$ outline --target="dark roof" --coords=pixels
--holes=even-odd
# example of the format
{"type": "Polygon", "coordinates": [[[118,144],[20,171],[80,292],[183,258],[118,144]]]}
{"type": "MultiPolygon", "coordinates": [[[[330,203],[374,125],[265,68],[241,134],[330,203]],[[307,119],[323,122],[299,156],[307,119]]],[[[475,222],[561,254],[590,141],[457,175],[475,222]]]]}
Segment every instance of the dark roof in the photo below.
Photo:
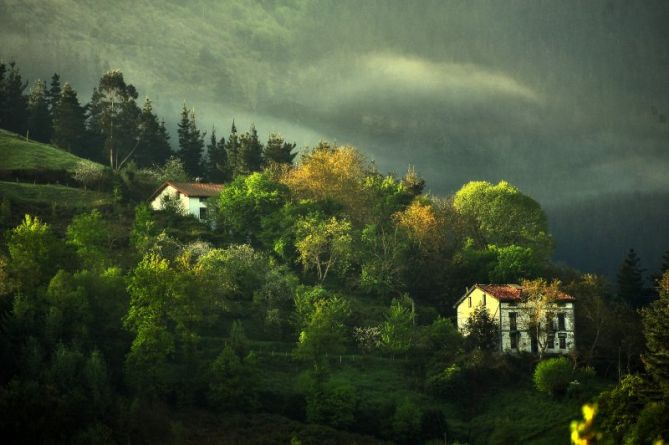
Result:
{"type": "Polygon", "coordinates": [[[186,196],[199,197],[209,197],[218,195],[224,187],[224,184],[204,183],[186,183],[167,181],[160,186],[151,196],[148,201],[151,201],[163,191],[168,185],[173,187],[178,191],[186,196]]]}
{"type": "MultiPolygon", "coordinates": [[[[465,291],[465,295],[458,300],[454,306],[456,307],[477,287],[487,294],[492,296],[501,302],[521,302],[525,299],[523,293],[522,286],[515,284],[476,284],[465,291]]],[[[560,293],[556,301],[562,302],[575,301],[575,298],[565,293],[560,293]]]]}

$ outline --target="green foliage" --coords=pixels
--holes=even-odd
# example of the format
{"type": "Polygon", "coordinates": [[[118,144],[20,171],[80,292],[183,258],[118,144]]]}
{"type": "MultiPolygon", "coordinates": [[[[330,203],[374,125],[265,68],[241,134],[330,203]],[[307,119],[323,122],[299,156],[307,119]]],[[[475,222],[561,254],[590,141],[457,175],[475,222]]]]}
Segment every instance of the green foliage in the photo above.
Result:
{"type": "Polygon", "coordinates": [[[495,185],[482,181],[473,181],[463,186],[455,195],[454,206],[473,226],[475,236],[483,245],[492,244],[501,247],[513,245],[531,248],[539,259],[548,259],[552,251],[552,241],[548,231],[548,225],[546,216],[538,203],[522,193],[515,187],[504,181],[495,185]]]}
{"type": "Polygon", "coordinates": [[[306,271],[316,269],[318,280],[322,282],[327,278],[328,273],[332,268],[342,273],[348,268],[351,254],[352,239],[351,232],[351,223],[347,220],[334,217],[327,219],[318,214],[312,214],[297,221],[296,248],[299,254],[299,260],[306,271]]]}
{"type": "Polygon", "coordinates": [[[242,357],[236,352],[233,346],[228,344],[212,363],[210,368],[208,397],[213,405],[220,409],[230,410],[235,409],[245,411],[252,410],[257,406],[256,379],[255,374],[256,360],[252,353],[242,357]]]}
{"type": "Polygon", "coordinates": [[[292,164],[296,154],[292,151],[297,147],[295,143],[289,143],[280,135],[276,133],[271,133],[263,151],[263,157],[266,164],[276,163],[277,164],[292,164]]]}
{"type": "Polygon", "coordinates": [[[406,273],[406,262],[408,258],[409,245],[407,241],[397,229],[387,229],[374,225],[367,225],[361,233],[360,258],[361,265],[360,280],[360,286],[369,293],[383,295],[400,292],[405,288],[404,274],[406,273]]]}
{"type": "Polygon", "coordinates": [[[203,172],[202,159],[204,144],[204,134],[197,128],[194,109],[189,110],[184,103],[181,113],[181,119],[178,124],[178,132],[179,146],[178,157],[183,163],[184,168],[188,176],[192,178],[201,177],[203,172]]]}
{"type": "Polygon", "coordinates": [[[222,302],[228,299],[240,301],[251,301],[255,293],[263,287],[268,270],[268,261],[266,256],[248,245],[233,245],[226,249],[213,249],[200,257],[197,262],[200,284],[210,298],[217,299],[222,302]]]}
{"type": "Polygon", "coordinates": [[[295,298],[295,304],[300,332],[295,356],[313,364],[317,369],[323,366],[327,354],[334,356],[344,351],[346,342],[344,321],[350,314],[350,306],[348,301],[336,295],[331,295],[321,287],[299,289],[295,298]]]}
{"type": "Polygon", "coordinates": [[[87,108],[88,112],[88,130],[94,138],[93,148],[103,147],[103,153],[90,153],[88,157],[107,160],[111,169],[118,172],[130,158],[136,149],[139,130],[138,122],[141,112],[135,101],[138,97],[138,93],[133,85],[126,83],[123,74],[118,70],[112,70],[103,74],[87,108]]]}
{"type": "Polygon", "coordinates": [[[42,81],[38,79],[34,83],[31,89],[28,102],[28,111],[27,130],[30,137],[41,142],[48,143],[51,138],[52,126],[51,117],[48,104],[48,94],[46,88],[46,84],[42,81]]]}
{"type": "Polygon", "coordinates": [[[76,92],[69,83],[65,83],[57,100],[51,110],[53,117],[53,131],[52,140],[53,144],[68,151],[77,155],[85,155],[86,153],[84,146],[85,126],[85,117],[84,108],[81,106],[76,92]]]}
{"type": "MultiPolygon", "coordinates": [[[[284,205],[286,198],[286,191],[284,187],[274,182],[266,174],[254,173],[248,176],[239,176],[223,189],[216,202],[215,216],[217,227],[224,232],[231,242],[259,244],[261,239],[266,243],[273,243],[273,238],[264,235],[267,220],[284,205]]],[[[264,247],[272,247],[270,244],[264,247]]]]}
{"type": "Polygon", "coordinates": [[[405,294],[401,299],[393,299],[385,320],[381,326],[381,341],[385,350],[393,355],[406,353],[412,345],[414,340],[415,310],[415,306],[413,300],[405,294]]]}
{"type": "Polygon", "coordinates": [[[642,356],[643,363],[648,374],[651,376],[658,388],[660,393],[665,400],[669,399],[669,271],[666,271],[659,282],[659,298],[642,310],[642,315],[643,331],[646,341],[646,345],[647,353],[642,356]]]}
{"type": "Polygon", "coordinates": [[[89,213],[86,213],[75,216],[67,229],[67,243],[74,248],[84,268],[89,268],[95,270],[102,270],[107,266],[109,254],[109,249],[111,240],[109,224],[104,220],[98,210],[93,210],[89,213]]]}
{"type": "Polygon", "coordinates": [[[488,250],[492,252],[496,258],[496,263],[489,273],[489,281],[493,283],[509,283],[518,282],[523,279],[528,279],[537,277],[541,270],[542,264],[538,261],[532,249],[528,247],[523,247],[515,245],[511,245],[503,247],[498,247],[494,245],[489,245],[488,250]]]}
{"type": "Polygon", "coordinates": [[[534,381],[536,388],[540,391],[553,396],[563,395],[566,391],[569,384],[573,379],[573,366],[569,359],[562,357],[557,357],[544,360],[539,363],[536,368],[534,374],[534,381]]]}
{"type": "Polygon", "coordinates": [[[126,360],[126,367],[130,383],[138,393],[151,397],[162,395],[174,388],[173,384],[178,377],[177,371],[188,372],[197,365],[194,359],[194,354],[199,338],[197,327],[203,318],[203,304],[200,292],[193,292],[195,277],[186,262],[188,258],[179,258],[175,264],[153,253],[148,253],[132,272],[129,282],[130,306],[124,321],[125,327],[135,335],[131,348],[126,360]]]}
{"type": "Polygon", "coordinates": [[[7,247],[10,259],[10,269],[15,280],[20,289],[29,292],[47,282],[59,266],[64,254],[64,247],[62,242],[58,240],[46,223],[41,222],[38,218],[25,215],[23,223],[17,227],[9,231],[7,238],[7,247]]]}
{"type": "Polygon", "coordinates": [[[172,151],[169,142],[169,136],[163,122],[159,124],[157,116],[153,112],[153,106],[151,101],[147,96],[138,120],[138,131],[137,144],[135,152],[135,160],[140,167],[155,164],[162,164],[169,158],[172,151]]]}
{"type": "Polygon", "coordinates": [[[400,442],[405,442],[417,436],[420,431],[422,414],[420,409],[408,399],[405,399],[396,406],[392,421],[392,427],[395,438],[400,442]]]}
{"type": "Polygon", "coordinates": [[[466,321],[464,330],[466,334],[466,340],[467,344],[470,349],[474,348],[486,351],[492,351],[497,350],[499,339],[499,327],[488,311],[485,306],[479,306],[474,310],[466,321]]]}
{"type": "Polygon", "coordinates": [[[130,234],[130,242],[137,252],[142,255],[153,245],[158,234],[158,232],[152,210],[150,208],[147,204],[140,204],[135,208],[133,225],[130,234]]]}
{"type": "Polygon", "coordinates": [[[318,423],[328,425],[337,428],[345,428],[350,426],[353,422],[357,399],[354,387],[350,383],[333,379],[324,382],[322,377],[310,375],[306,377],[306,399],[307,403],[306,410],[307,420],[312,423],[318,423]]]}

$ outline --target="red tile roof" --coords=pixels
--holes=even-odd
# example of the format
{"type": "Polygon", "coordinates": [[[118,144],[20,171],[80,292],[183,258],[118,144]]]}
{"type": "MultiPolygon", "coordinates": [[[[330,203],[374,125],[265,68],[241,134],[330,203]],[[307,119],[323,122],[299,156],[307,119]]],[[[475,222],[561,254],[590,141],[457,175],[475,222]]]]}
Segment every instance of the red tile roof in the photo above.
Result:
{"type": "Polygon", "coordinates": [[[163,191],[168,185],[173,187],[178,191],[186,196],[199,197],[209,197],[218,195],[224,189],[224,184],[204,183],[186,183],[167,181],[160,186],[151,196],[148,201],[151,201],[163,191]]]}
{"type": "MultiPolygon", "coordinates": [[[[476,287],[478,287],[486,293],[491,295],[502,302],[519,302],[524,300],[523,292],[521,286],[516,284],[477,284],[476,287]]],[[[556,301],[574,301],[575,298],[565,293],[560,293],[556,301]]]]}

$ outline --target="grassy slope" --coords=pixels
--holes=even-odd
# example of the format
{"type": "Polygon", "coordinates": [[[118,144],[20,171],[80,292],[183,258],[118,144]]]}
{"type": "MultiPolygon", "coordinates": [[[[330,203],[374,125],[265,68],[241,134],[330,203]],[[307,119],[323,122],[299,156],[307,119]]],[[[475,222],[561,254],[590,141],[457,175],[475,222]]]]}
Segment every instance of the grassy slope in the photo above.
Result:
{"type": "Polygon", "coordinates": [[[104,193],[56,185],[46,185],[6,182],[0,180],[0,195],[8,196],[13,202],[21,202],[37,204],[48,204],[55,203],[62,207],[79,208],[87,208],[111,204],[111,199],[109,195],[104,193]]]}
{"type": "Polygon", "coordinates": [[[0,170],[63,170],[71,172],[82,159],[72,154],[49,145],[31,141],[27,141],[22,137],[10,132],[0,129],[0,170]]]}

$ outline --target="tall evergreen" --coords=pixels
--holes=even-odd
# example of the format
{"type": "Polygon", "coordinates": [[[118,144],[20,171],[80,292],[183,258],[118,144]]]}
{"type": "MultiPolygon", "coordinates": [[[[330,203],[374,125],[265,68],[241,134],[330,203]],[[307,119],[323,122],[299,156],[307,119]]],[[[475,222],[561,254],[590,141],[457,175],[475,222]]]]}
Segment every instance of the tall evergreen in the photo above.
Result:
{"type": "Polygon", "coordinates": [[[203,176],[202,171],[202,159],[204,144],[204,135],[197,129],[194,110],[189,110],[184,103],[181,115],[181,119],[178,125],[178,129],[179,147],[178,156],[182,161],[187,174],[194,178],[203,176]]]}
{"type": "Polygon", "coordinates": [[[280,135],[276,133],[271,133],[263,152],[264,163],[267,164],[273,163],[286,164],[292,164],[297,153],[292,153],[296,146],[295,143],[290,144],[280,135]]]}
{"type": "Polygon", "coordinates": [[[229,180],[229,172],[227,154],[225,147],[225,140],[222,136],[220,140],[216,139],[215,131],[212,127],[212,132],[210,137],[210,141],[207,147],[207,154],[206,171],[207,179],[211,182],[220,183],[229,180]]]}
{"type": "Polygon", "coordinates": [[[85,113],[83,108],[80,104],[75,90],[71,87],[69,83],[65,83],[62,89],[59,100],[56,103],[53,113],[53,129],[52,142],[56,145],[78,155],[83,155],[83,146],[85,138],[85,113]]]}
{"type": "Polygon", "coordinates": [[[49,102],[48,93],[46,89],[46,84],[42,81],[38,79],[33,85],[30,92],[28,108],[29,113],[27,129],[30,138],[40,142],[46,143],[50,142],[52,130],[51,114],[49,110],[49,102]]]}
{"type": "MultiPolygon", "coordinates": [[[[131,158],[137,148],[139,132],[139,118],[141,111],[135,101],[138,95],[133,85],[126,83],[121,72],[113,69],[102,76],[88,106],[88,128],[91,135],[90,144],[99,150],[98,159],[107,161],[112,169],[117,170],[121,168],[125,162],[131,158]]],[[[95,154],[91,153],[89,157],[96,158],[95,154]]]]}
{"type": "Polygon", "coordinates": [[[163,164],[169,157],[172,153],[169,142],[169,137],[164,126],[158,120],[157,116],[153,112],[152,103],[147,96],[144,103],[139,119],[139,129],[138,144],[135,153],[135,160],[139,166],[146,166],[154,164],[163,164]]]}
{"type": "Polygon", "coordinates": [[[240,138],[239,149],[239,159],[237,171],[238,174],[244,174],[244,175],[261,170],[263,158],[262,159],[263,145],[259,140],[255,125],[252,124],[250,130],[242,135],[240,138]]]}
{"type": "Polygon", "coordinates": [[[232,178],[236,177],[239,173],[240,167],[240,150],[239,146],[240,142],[234,120],[233,119],[231,130],[231,132],[225,145],[225,149],[227,156],[229,173],[232,178]]]}
{"type": "Polygon", "coordinates": [[[49,109],[52,113],[58,102],[60,98],[62,87],[61,89],[60,77],[58,73],[54,73],[51,79],[50,86],[48,93],[48,99],[49,109]]]}
{"type": "Polygon", "coordinates": [[[645,300],[643,281],[643,270],[640,266],[640,260],[634,249],[630,249],[617,275],[618,289],[618,297],[633,308],[639,308],[644,304],[645,300]]]}
{"type": "Polygon", "coordinates": [[[28,114],[28,101],[24,93],[28,83],[23,81],[19,70],[15,63],[11,61],[6,77],[2,83],[2,90],[0,108],[0,127],[20,134],[25,134],[27,128],[28,114]]]}

